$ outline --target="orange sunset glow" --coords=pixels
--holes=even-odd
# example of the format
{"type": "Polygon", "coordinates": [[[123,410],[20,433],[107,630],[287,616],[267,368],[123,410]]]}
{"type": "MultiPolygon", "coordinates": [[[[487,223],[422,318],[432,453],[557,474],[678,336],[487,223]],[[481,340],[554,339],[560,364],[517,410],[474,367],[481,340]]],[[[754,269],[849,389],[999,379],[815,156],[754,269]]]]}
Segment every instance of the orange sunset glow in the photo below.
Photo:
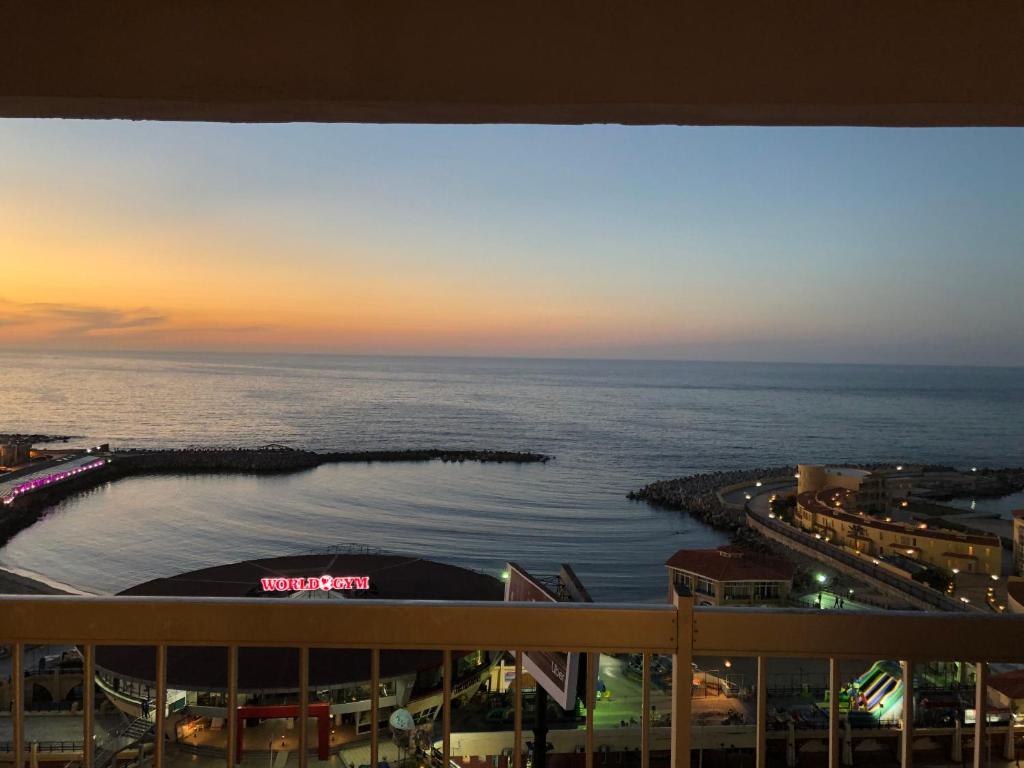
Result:
{"type": "Polygon", "coordinates": [[[0,293],[0,348],[247,351],[836,361],[981,362],[1019,356],[1020,314],[1005,294],[1021,267],[1008,250],[1022,231],[1012,208],[995,204],[978,213],[948,204],[962,181],[934,161],[983,146],[992,154],[972,193],[1008,199],[1019,178],[1010,178],[993,142],[980,134],[938,132],[910,145],[901,133],[753,129],[747,133],[678,129],[359,126],[237,126],[20,122],[0,125],[8,182],[0,188],[4,267],[0,293]],[[918,185],[897,168],[916,163],[932,182],[918,185]],[[987,242],[990,257],[965,263],[961,253],[987,242]],[[873,280],[891,269],[918,276],[915,280],[873,280]],[[931,265],[937,258],[948,266],[946,279],[937,284],[931,265]],[[982,313],[962,297],[985,293],[982,313]]]}

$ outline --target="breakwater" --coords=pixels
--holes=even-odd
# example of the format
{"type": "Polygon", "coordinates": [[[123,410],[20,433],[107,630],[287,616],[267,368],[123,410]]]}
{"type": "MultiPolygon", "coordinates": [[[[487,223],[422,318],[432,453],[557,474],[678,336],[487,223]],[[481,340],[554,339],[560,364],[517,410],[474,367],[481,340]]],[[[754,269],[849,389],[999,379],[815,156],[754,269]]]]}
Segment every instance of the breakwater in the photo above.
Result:
{"type": "Polygon", "coordinates": [[[724,487],[754,482],[774,477],[793,476],[797,468],[790,466],[714,472],[697,474],[686,477],[657,481],[627,494],[627,498],[646,502],[658,508],[687,512],[712,527],[735,534],[745,528],[745,520],[742,513],[727,509],[717,493],[724,487]]]}
{"type": "Polygon", "coordinates": [[[11,433],[0,433],[0,442],[12,442],[32,444],[39,443],[45,443],[66,442],[72,439],[72,436],[58,435],[33,434],[11,433]]]}
{"type": "Polygon", "coordinates": [[[1024,490],[1024,467],[996,469],[982,468],[969,474],[965,473],[961,481],[950,481],[942,494],[933,497],[937,500],[946,500],[960,496],[967,496],[997,498],[1024,490]]]}
{"type": "Polygon", "coordinates": [[[125,474],[156,473],[206,473],[227,472],[260,473],[290,472],[313,468],[327,463],[420,462],[439,460],[443,462],[522,463],[546,463],[552,456],[531,452],[483,450],[418,449],[338,452],[317,452],[278,446],[269,446],[260,448],[207,448],[164,450],[123,450],[113,453],[113,465],[125,474]]]}
{"type": "MultiPolygon", "coordinates": [[[[745,527],[744,515],[740,511],[728,508],[722,503],[720,492],[732,486],[740,486],[775,477],[791,477],[796,471],[796,466],[785,466],[705,473],[653,482],[627,494],[627,498],[646,502],[658,508],[686,512],[714,528],[740,535],[745,527]]],[[[955,479],[943,478],[943,494],[935,498],[952,498],[959,495],[998,497],[1024,490],[1024,468],[979,468],[976,472],[960,473],[961,477],[955,479]]],[[[892,464],[874,463],[845,463],[841,465],[870,470],[892,468],[892,464]]],[[[958,473],[952,467],[925,465],[916,469],[923,473],[958,473]]]]}
{"type": "Polygon", "coordinates": [[[335,452],[317,452],[274,445],[257,448],[201,448],[154,450],[128,449],[107,454],[110,460],[105,466],[19,496],[0,510],[0,547],[20,531],[32,525],[49,509],[66,498],[89,491],[107,483],[128,477],[159,474],[281,474],[308,470],[327,463],[410,462],[424,462],[438,460],[444,462],[521,463],[547,463],[553,456],[525,451],[427,449],[335,452]]]}

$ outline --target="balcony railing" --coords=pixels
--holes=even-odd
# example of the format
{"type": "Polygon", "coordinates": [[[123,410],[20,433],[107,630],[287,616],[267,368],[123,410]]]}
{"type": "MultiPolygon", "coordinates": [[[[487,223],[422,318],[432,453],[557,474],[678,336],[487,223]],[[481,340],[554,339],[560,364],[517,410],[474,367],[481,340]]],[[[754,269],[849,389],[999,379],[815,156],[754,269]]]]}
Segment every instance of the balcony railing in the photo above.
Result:
{"type": "MultiPolygon", "coordinates": [[[[442,765],[450,765],[453,649],[513,650],[516,658],[516,688],[521,691],[523,651],[568,650],[587,652],[590,664],[596,664],[598,654],[644,653],[643,716],[640,724],[642,768],[648,768],[651,742],[650,675],[652,654],[673,654],[671,733],[671,768],[686,768],[690,764],[692,660],[694,656],[757,657],[756,766],[763,768],[767,754],[767,659],[774,657],[827,658],[829,662],[828,758],[833,768],[840,763],[839,664],[840,659],[890,659],[903,661],[904,702],[911,707],[915,661],[963,660],[977,664],[974,764],[980,768],[984,759],[987,662],[1024,662],[1024,617],[902,612],[825,613],[818,611],[719,608],[694,610],[690,595],[676,595],[674,605],[529,604],[377,601],[300,601],[63,597],[7,597],[0,599],[0,642],[12,648],[12,701],[24,702],[23,650],[27,644],[79,644],[83,650],[85,679],[93,677],[96,645],[150,645],[156,648],[156,734],[164,733],[168,646],[226,646],[229,712],[236,709],[239,647],[297,647],[300,659],[298,689],[308,694],[299,698],[299,766],[306,768],[309,751],[307,734],[310,648],[370,649],[371,718],[378,723],[380,651],[418,649],[443,652],[442,765]]],[[[522,696],[515,696],[513,766],[523,766],[522,696]]],[[[587,690],[586,767],[594,768],[593,677],[587,690]]],[[[16,705],[13,711],[13,753],[24,761],[23,707],[16,705]]],[[[913,716],[903,717],[902,766],[912,764],[913,716]]],[[[93,732],[94,688],[84,685],[84,734],[93,732]]],[[[228,718],[227,765],[235,764],[235,718],[228,718]]],[[[154,768],[165,768],[164,739],[156,738],[153,750],[154,768]]],[[[370,765],[377,765],[379,735],[371,733],[370,765]]],[[[86,749],[83,768],[92,768],[94,756],[86,749]]]]}

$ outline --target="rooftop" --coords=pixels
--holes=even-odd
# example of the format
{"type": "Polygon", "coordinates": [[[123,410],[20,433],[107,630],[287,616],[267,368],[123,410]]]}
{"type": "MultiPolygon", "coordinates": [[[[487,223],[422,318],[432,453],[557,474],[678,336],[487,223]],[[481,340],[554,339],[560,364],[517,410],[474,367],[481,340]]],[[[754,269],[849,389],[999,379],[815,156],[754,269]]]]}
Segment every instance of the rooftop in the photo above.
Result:
{"type": "MultiPolygon", "coordinates": [[[[319,589],[306,592],[290,590],[263,592],[261,579],[319,578],[326,574],[342,576],[368,576],[370,589],[338,592],[342,602],[364,602],[367,598],[381,600],[503,601],[504,585],[496,578],[462,568],[420,558],[387,554],[317,554],[260,559],[222,565],[149,581],[125,590],[120,595],[162,597],[209,597],[230,598],[261,597],[269,603],[295,596],[320,597],[319,589]]],[[[239,654],[238,680],[239,690],[263,691],[295,689],[298,679],[298,654],[291,648],[241,648],[239,654]]],[[[221,647],[171,646],[167,654],[167,673],[169,684],[187,689],[222,690],[226,687],[225,649],[221,647]]],[[[325,686],[362,682],[370,678],[370,651],[314,648],[310,652],[310,683],[325,686]]],[[[97,648],[97,666],[135,679],[153,681],[155,659],[153,647],[124,645],[97,648]]],[[[382,652],[380,674],[384,678],[439,666],[439,652],[413,649],[382,652]]],[[[409,627],[410,645],[415,637],[415,628],[409,627]]],[[[282,601],[295,604],[302,599],[282,601]]]]}
{"type": "Polygon", "coordinates": [[[697,574],[716,581],[791,580],[795,569],[789,562],[783,559],[749,551],[730,545],[715,549],[679,550],[665,562],[667,567],[697,574]]]}

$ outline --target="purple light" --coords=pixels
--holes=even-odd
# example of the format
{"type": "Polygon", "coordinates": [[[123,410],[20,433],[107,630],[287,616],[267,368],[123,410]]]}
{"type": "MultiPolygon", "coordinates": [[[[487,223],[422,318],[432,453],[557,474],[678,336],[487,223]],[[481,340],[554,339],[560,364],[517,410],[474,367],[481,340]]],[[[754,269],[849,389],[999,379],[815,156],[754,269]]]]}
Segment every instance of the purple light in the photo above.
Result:
{"type": "Polygon", "coordinates": [[[98,459],[82,466],[31,480],[13,487],[9,492],[1,497],[4,504],[11,504],[18,496],[45,486],[65,480],[82,472],[103,466],[107,463],[107,459],[98,459]]]}

